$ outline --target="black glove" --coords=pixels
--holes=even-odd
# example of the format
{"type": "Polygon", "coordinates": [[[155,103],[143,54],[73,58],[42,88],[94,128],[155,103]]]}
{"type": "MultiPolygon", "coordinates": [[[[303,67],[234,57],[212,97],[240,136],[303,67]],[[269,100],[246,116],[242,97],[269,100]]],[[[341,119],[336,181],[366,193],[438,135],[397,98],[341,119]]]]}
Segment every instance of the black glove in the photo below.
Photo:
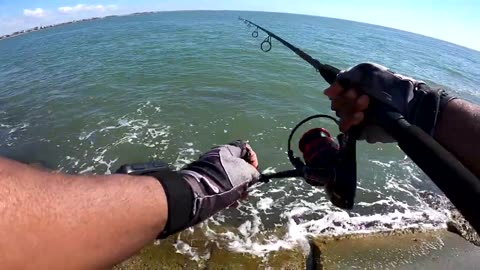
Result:
{"type": "Polygon", "coordinates": [[[208,218],[219,211],[231,205],[242,197],[246,191],[247,187],[255,183],[259,180],[260,175],[257,169],[247,162],[251,157],[251,151],[247,143],[240,141],[236,141],[227,145],[220,146],[213,149],[203,155],[196,161],[186,166],[178,172],[174,172],[170,171],[166,173],[156,174],[152,174],[161,182],[166,194],[168,203],[168,218],[166,226],[164,230],[159,237],[164,238],[172,234],[194,225],[208,218]]]}
{"type": "MultiPolygon", "coordinates": [[[[377,64],[367,63],[362,63],[348,70],[341,72],[337,78],[338,82],[345,88],[354,88],[361,91],[382,104],[404,116],[408,122],[419,127],[432,136],[433,136],[438,115],[446,105],[450,101],[455,98],[450,96],[442,89],[432,89],[423,82],[398,74],[392,72],[385,67],[377,64]]],[[[371,141],[380,141],[384,142],[393,140],[383,130],[377,126],[369,126],[365,127],[362,137],[369,137],[371,141]]],[[[366,121],[375,122],[375,116],[373,115],[366,121]]]]}

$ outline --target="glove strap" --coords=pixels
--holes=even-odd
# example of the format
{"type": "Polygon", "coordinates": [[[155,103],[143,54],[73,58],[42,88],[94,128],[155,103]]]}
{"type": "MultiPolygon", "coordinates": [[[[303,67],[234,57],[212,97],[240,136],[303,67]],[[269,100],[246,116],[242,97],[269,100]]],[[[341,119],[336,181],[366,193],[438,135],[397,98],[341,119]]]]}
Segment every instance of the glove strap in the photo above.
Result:
{"type": "Polygon", "coordinates": [[[163,231],[159,234],[158,239],[163,239],[184,229],[190,226],[193,214],[194,200],[194,195],[190,186],[186,180],[177,172],[169,170],[162,170],[157,172],[153,172],[146,174],[157,178],[162,185],[166,195],[168,206],[168,217],[166,225],[163,231]]]}
{"type": "Polygon", "coordinates": [[[442,112],[449,102],[455,99],[457,99],[457,97],[449,95],[445,90],[441,89],[440,92],[440,113],[442,112]]]}
{"type": "Polygon", "coordinates": [[[451,100],[455,99],[455,97],[449,95],[445,90],[441,89],[432,89],[424,83],[419,83],[417,87],[414,100],[408,105],[413,107],[416,109],[408,111],[411,111],[407,119],[410,123],[415,125],[419,127],[423,130],[428,134],[433,137],[438,117],[442,111],[451,100]]]}

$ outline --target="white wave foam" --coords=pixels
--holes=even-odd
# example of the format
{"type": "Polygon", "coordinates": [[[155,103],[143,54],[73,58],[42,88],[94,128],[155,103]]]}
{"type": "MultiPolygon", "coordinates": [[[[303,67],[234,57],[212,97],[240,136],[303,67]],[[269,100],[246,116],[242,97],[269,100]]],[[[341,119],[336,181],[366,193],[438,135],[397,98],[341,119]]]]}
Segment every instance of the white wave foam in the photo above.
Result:
{"type": "Polygon", "coordinates": [[[391,231],[396,229],[415,228],[419,228],[432,229],[439,226],[434,224],[436,222],[444,224],[446,220],[446,213],[440,213],[436,211],[429,210],[425,211],[416,211],[406,210],[405,212],[395,211],[386,215],[376,214],[365,216],[354,216],[345,211],[340,210],[332,211],[331,207],[321,203],[318,207],[294,207],[284,215],[288,217],[287,226],[287,232],[283,235],[269,235],[262,230],[263,225],[257,215],[252,216],[252,221],[248,220],[238,228],[239,232],[236,234],[232,232],[220,234],[223,243],[225,240],[228,244],[227,248],[235,252],[248,253],[262,257],[271,251],[275,251],[297,247],[301,247],[305,252],[308,251],[308,240],[310,236],[370,233],[384,231],[391,231]],[[319,210],[329,210],[322,218],[316,220],[302,221],[301,219],[302,215],[310,214],[319,210]]]}
{"type": "Polygon", "coordinates": [[[392,161],[387,162],[383,162],[376,160],[368,160],[371,162],[382,167],[386,167],[389,168],[396,162],[392,161]]]}
{"type": "Polygon", "coordinates": [[[23,130],[29,126],[31,124],[27,123],[21,123],[11,128],[11,130],[7,133],[10,134],[11,134],[19,130],[23,130]]]}
{"type": "Polygon", "coordinates": [[[189,257],[194,261],[207,260],[210,258],[210,253],[208,252],[202,255],[199,255],[198,249],[189,245],[181,240],[177,240],[175,244],[174,245],[177,251],[178,252],[189,257]]]}
{"type": "MultiPolygon", "coordinates": [[[[13,146],[18,139],[22,132],[26,131],[27,129],[30,125],[30,123],[5,124],[1,123],[0,124],[0,129],[5,129],[5,134],[8,135],[4,137],[0,143],[0,147],[1,146],[5,145],[9,147],[13,146]]],[[[3,134],[3,130],[1,130],[3,134]]]]}
{"type": "MultiPolygon", "coordinates": [[[[308,250],[308,241],[302,228],[297,225],[293,220],[289,221],[288,226],[288,231],[285,235],[281,237],[274,235],[269,235],[265,238],[261,240],[257,237],[263,234],[262,230],[263,226],[262,222],[258,215],[258,212],[252,209],[253,214],[252,219],[246,221],[238,227],[238,233],[231,232],[217,233],[212,230],[209,230],[209,237],[212,238],[221,239],[223,243],[227,243],[226,248],[234,252],[247,253],[262,257],[263,257],[270,252],[282,249],[289,249],[300,246],[304,250],[305,254],[308,250]]],[[[208,220],[205,224],[208,224],[208,220]]]]}
{"type": "Polygon", "coordinates": [[[272,167],[268,167],[262,171],[262,174],[266,174],[275,173],[276,171],[276,169],[272,167]]]}
{"type": "MultiPolygon", "coordinates": [[[[308,239],[312,237],[370,233],[412,228],[422,229],[426,230],[445,227],[450,213],[449,209],[441,209],[437,206],[431,206],[421,197],[421,191],[414,187],[413,183],[417,182],[418,175],[411,163],[407,159],[400,162],[393,161],[385,162],[371,162],[384,170],[381,174],[387,177],[384,184],[367,188],[359,186],[359,192],[369,194],[368,199],[363,201],[357,196],[356,208],[352,211],[346,211],[335,207],[325,198],[323,190],[305,186],[302,182],[296,182],[292,186],[283,185],[275,187],[260,185],[250,191],[251,200],[241,205],[238,211],[245,221],[235,230],[218,233],[208,228],[208,238],[227,249],[236,252],[247,253],[262,257],[272,251],[300,247],[306,252],[308,248],[308,239]],[[281,219],[275,222],[275,228],[282,227],[286,230],[280,230],[274,233],[266,227],[270,219],[276,217],[281,219]],[[391,171],[401,169],[399,176],[392,176],[391,171]],[[268,195],[277,196],[276,200],[268,195]],[[284,194],[278,200],[278,194],[284,194]],[[284,202],[288,198],[288,203],[284,202]]],[[[223,221],[218,220],[216,216],[203,223],[207,228],[209,224],[222,225],[223,221]]],[[[275,168],[269,166],[264,172],[275,172],[275,168]]],[[[447,199],[436,194],[441,201],[447,199]]]]}
{"type": "Polygon", "coordinates": [[[408,205],[398,201],[394,200],[392,196],[389,196],[385,199],[380,199],[380,200],[369,203],[367,202],[359,202],[355,204],[358,206],[367,206],[382,205],[391,206],[395,205],[400,206],[403,208],[408,208],[408,205]]]}
{"type": "Polygon", "coordinates": [[[258,201],[256,207],[257,205],[257,209],[262,210],[267,210],[271,208],[273,203],[273,199],[268,197],[264,198],[263,198],[258,201]]]}
{"type": "Polygon", "coordinates": [[[178,154],[176,159],[173,163],[172,166],[177,170],[181,169],[184,166],[190,163],[195,160],[197,156],[200,152],[199,150],[190,147],[188,148],[179,148],[178,154]]]}
{"type": "Polygon", "coordinates": [[[79,170],[79,174],[84,174],[89,172],[93,172],[95,169],[95,167],[93,166],[89,166],[85,168],[80,171],[79,170]]]}
{"type": "Polygon", "coordinates": [[[282,187],[274,188],[269,189],[269,193],[285,192],[285,188],[284,186],[280,186],[282,187]]]}
{"type": "MultiPolygon", "coordinates": [[[[112,156],[112,152],[126,144],[143,146],[149,148],[155,148],[159,154],[168,148],[170,132],[170,126],[157,122],[155,118],[152,120],[149,113],[160,111],[160,107],[154,105],[149,101],[143,104],[140,104],[136,111],[125,115],[117,119],[105,119],[96,124],[102,127],[91,130],[84,130],[77,138],[79,142],[76,148],[77,152],[82,152],[84,153],[72,158],[71,154],[65,158],[66,164],[60,168],[72,168],[81,173],[97,172],[109,174],[118,160],[118,156],[112,156]],[[101,144],[99,145],[99,138],[101,138],[101,144]]],[[[66,141],[70,144],[70,139],[66,141]]],[[[153,155],[157,157],[157,153],[153,155]]]]}
{"type": "Polygon", "coordinates": [[[86,132],[82,132],[82,134],[77,138],[81,141],[83,141],[89,139],[96,131],[95,130],[88,133],[86,132]]]}

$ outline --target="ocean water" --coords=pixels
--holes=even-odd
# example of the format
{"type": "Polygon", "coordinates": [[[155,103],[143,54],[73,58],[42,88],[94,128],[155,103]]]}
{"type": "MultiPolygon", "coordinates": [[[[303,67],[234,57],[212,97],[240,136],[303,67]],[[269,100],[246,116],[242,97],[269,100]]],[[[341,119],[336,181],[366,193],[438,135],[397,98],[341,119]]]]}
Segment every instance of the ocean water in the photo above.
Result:
{"type": "MultiPolygon", "coordinates": [[[[456,95],[480,104],[480,52],[431,38],[387,28],[336,19],[286,14],[251,12],[202,11],[198,12],[171,12],[109,18],[57,27],[0,41],[0,155],[31,163],[35,163],[67,173],[108,174],[124,163],[161,159],[179,168],[213,146],[241,138],[248,139],[258,154],[262,171],[277,171],[290,168],[286,153],[288,131],[301,119],[316,113],[331,113],[328,99],[321,92],[328,86],[315,71],[285,47],[274,40],[272,51],[265,53],[258,47],[265,36],[262,32],[256,40],[250,35],[253,30],[238,20],[238,16],[254,21],[289,41],[325,63],[344,68],[367,61],[380,63],[394,70],[446,88],[456,95]]],[[[207,238],[231,250],[262,255],[272,250],[306,244],[307,237],[323,235],[371,232],[414,227],[428,229],[444,227],[449,214],[449,203],[429,179],[393,144],[358,144],[358,164],[359,186],[354,211],[345,211],[332,206],[322,189],[312,188],[299,179],[283,179],[251,188],[249,200],[236,209],[227,209],[194,229],[204,231],[207,238]]],[[[178,250],[196,259],[208,256],[179,241],[178,250]]],[[[338,130],[331,122],[317,121],[302,129],[318,126],[326,127],[336,134],[338,130]]]]}

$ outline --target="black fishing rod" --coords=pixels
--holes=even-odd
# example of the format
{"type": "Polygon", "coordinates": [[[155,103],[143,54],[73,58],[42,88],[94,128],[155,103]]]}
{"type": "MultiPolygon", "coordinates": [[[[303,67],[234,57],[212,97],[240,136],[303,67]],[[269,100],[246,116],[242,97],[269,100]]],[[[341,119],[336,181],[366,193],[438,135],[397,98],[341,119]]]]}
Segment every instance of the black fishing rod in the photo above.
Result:
{"type": "Polygon", "coordinates": [[[312,57],[306,53],[273,33],[262,27],[248,20],[239,17],[239,19],[245,22],[245,24],[257,27],[252,33],[252,37],[258,37],[258,30],[261,30],[269,35],[267,37],[260,45],[262,51],[266,52],[270,51],[272,47],[271,40],[272,37],[287,47],[295,53],[301,58],[307,62],[315,68],[329,84],[333,84],[335,82],[337,74],[341,71],[340,70],[332,66],[325,64],[323,64],[318,60],[312,57]],[[267,45],[268,43],[268,47],[263,47],[267,45]]]}
{"type": "MultiPolygon", "coordinates": [[[[480,180],[453,155],[429,135],[418,127],[409,123],[400,113],[380,102],[375,96],[365,93],[372,99],[368,110],[382,112],[375,114],[379,118],[379,123],[398,143],[399,147],[417,164],[446,195],[455,206],[477,231],[480,232],[480,214],[477,209],[480,204],[480,180]]],[[[344,153],[337,164],[344,162],[344,166],[334,169],[336,182],[332,184],[326,183],[327,191],[330,195],[330,200],[336,205],[345,208],[352,208],[356,186],[356,162],[351,160],[355,155],[355,143],[360,131],[360,127],[356,127],[347,133],[339,135],[340,153],[344,153]],[[355,171],[355,172],[341,172],[346,169],[355,171]],[[335,203],[335,198],[343,203],[335,203]],[[345,178],[338,182],[338,177],[345,178]],[[355,177],[355,184],[351,183],[355,177]],[[350,159],[347,163],[344,159],[350,159]]],[[[262,51],[268,52],[272,49],[271,38],[276,39],[314,67],[329,84],[333,84],[340,70],[332,66],[323,64],[309,55],[273,33],[248,20],[239,17],[248,27],[255,26],[256,28],[251,35],[258,38],[258,30],[264,31],[268,35],[261,45],[262,51]]],[[[305,166],[299,158],[293,157],[293,152],[290,147],[291,139],[295,131],[305,120],[292,130],[288,143],[288,158],[296,169],[271,175],[263,175],[264,179],[278,178],[292,175],[304,177],[309,182],[307,171],[309,170],[308,161],[305,166]]],[[[345,88],[349,87],[348,82],[339,82],[345,88]]],[[[312,137],[311,134],[304,134],[304,137],[312,137]]],[[[304,152],[304,159],[307,160],[304,152]]]]}

